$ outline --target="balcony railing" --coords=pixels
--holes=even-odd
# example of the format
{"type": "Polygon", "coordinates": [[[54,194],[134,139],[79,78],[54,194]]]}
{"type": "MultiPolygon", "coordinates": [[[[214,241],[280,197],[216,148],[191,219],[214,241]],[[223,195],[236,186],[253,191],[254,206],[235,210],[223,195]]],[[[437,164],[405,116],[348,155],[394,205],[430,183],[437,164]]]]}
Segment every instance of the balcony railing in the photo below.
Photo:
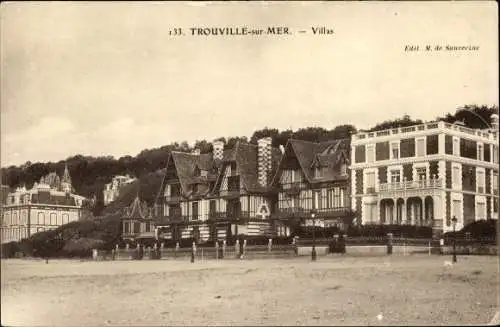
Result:
{"type": "Polygon", "coordinates": [[[223,197],[235,197],[240,195],[240,189],[229,189],[227,190],[220,190],[220,196],[223,197]]]}
{"type": "MultiPolygon", "coordinates": [[[[277,218],[311,218],[311,209],[307,209],[300,207],[291,207],[287,208],[280,208],[277,212],[272,215],[272,217],[277,218]]],[[[315,209],[315,218],[325,218],[335,216],[340,216],[350,212],[350,208],[346,207],[339,207],[335,208],[331,208],[315,209]]]]}
{"type": "Polygon", "coordinates": [[[461,126],[440,121],[431,122],[419,125],[410,126],[384,130],[373,132],[356,133],[355,138],[359,140],[363,139],[381,137],[397,134],[412,133],[412,132],[442,128],[459,131],[466,134],[478,136],[488,139],[496,140],[497,138],[496,134],[487,132],[477,129],[473,129],[461,126]]]}
{"type": "Polygon", "coordinates": [[[209,220],[225,220],[227,217],[227,213],[225,212],[209,212],[208,217],[209,220]]]}
{"type": "Polygon", "coordinates": [[[187,217],[178,215],[173,215],[169,216],[165,216],[160,218],[155,222],[157,226],[158,225],[162,225],[175,224],[183,223],[187,221],[187,217]]]}
{"type": "Polygon", "coordinates": [[[427,180],[409,181],[397,182],[380,184],[380,192],[397,191],[404,190],[423,189],[436,188],[440,188],[444,185],[442,179],[425,179],[427,180]]]}
{"type": "Polygon", "coordinates": [[[165,201],[168,203],[179,203],[181,199],[181,196],[179,195],[169,195],[165,197],[165,201]]]}

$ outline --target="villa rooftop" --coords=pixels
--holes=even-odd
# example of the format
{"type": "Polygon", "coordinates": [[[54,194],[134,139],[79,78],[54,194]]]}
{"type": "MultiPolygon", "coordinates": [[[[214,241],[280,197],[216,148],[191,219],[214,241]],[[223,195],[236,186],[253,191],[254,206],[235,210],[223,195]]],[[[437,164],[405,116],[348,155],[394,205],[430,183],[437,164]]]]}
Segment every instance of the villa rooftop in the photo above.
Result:
{"type": "Polygon", "coordinates": [[[357,140],[361,140],[371,138],[384,137],[398,134],[404,134],[423,131],[428,130],[440,129],[451,130],[490,140],[498,140],[497,134],[490,130],[480,129],[475,129],[469,128],[456,124],[447,123],[443,121],[434,121],[421,124],[404,127],[400,127],[389,129],[367,132],[369,131],[364,131],[353,134],[353,141],[357,140]]]}

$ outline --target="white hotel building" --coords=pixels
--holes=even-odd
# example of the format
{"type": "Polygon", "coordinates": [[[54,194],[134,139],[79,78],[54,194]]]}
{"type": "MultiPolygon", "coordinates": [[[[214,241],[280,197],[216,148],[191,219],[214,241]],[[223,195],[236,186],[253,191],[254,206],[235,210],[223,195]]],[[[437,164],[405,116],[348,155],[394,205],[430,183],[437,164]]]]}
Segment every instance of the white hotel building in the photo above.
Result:
{"type": "Polygon", "coordinates": [[[37,232],[54,229],[62,225],[70,222],[79,220],[81,218],[82,208],[85,198],[73,193],[69,172],[66,166],[62,179],[53,172],[44,177],[29,190],[24,187],[19,187],[13,192],[7,194],[5,201],[6,203],[2,205],[1,243],[6,243],[14,241],[19,241],[29,237],[37,232]]]}
{"type": "Polygon", "coordinates": [[[362,224],[407,224],[433,227],[436,233],[444,232],[452,230],[451,218],[457,217],[457,231],[469,223],[479,219],[498,218],[498,145],[498,116],[494,115],[492,130],[469,129],[460,125],[441,122],[432,122],[414,126],[371,132],[361,132],[353,135],[351,143],[351,162],[352,208],[358,212],[362,224]]]}

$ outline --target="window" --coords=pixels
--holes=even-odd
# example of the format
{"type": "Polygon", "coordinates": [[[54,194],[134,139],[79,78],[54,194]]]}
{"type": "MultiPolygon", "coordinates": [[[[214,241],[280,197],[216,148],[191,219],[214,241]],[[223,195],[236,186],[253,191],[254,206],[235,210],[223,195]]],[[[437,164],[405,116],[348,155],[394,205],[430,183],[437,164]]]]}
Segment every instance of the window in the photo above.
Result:
{"type": "Polygon", "coordinates": [[[455,156],[459,156],[460,154],[460,142],[459,138],[453,138],[453,155],[455,156]]]}
{"type": "Polygon", "coordinates": [[[62,223],[65,224],[69,223],[69,215],[67,214],[63,214],[62,217],[62,223]]]}
{"type": "Polygon", "coordinates": [[[459,221],[460,221],[460,217],[461,207],[461,201],[459,200],[453,200],[453,204],[452,217],[454,217],[459,221]]]}
{"type": "Polygon", "coordinates": [[[216,200],[210,200],[209,203],[209,218],[214,219],[212,218],[216,218],[216,200]]]}
{"type": "Polygon", "coordinates": [[[145,232],[149,232],[151,231],[151,227],[150,222],[146,222],[145,225],[145,232]]]}
{"type": "Polygon", "coordinates": [[[480,161],[484,160],[484,155],[483,146],[482,144],[478,144],[477,149],[477,160],[482,160],[480,161]]]}
{"type": "Polygon", "coordinates": [[[50,225],[57,225],[56,213],[55,215],[55,213],[51,213],[50,216],[50,225]]]}
{"type": "Polygon", "coordinates": [[[477,170],[477,192],[480,193],[485,193],[485,172],[481,170],[477,170]]]}
{"type": "Polygon", "coordinates": [[[418,167],[420,168],[416,168],[417,181],[418,180],[426,180],[427,178],[427,168],[425,167],[418,167]]]}
{"type": "Polygon", "coordinates": [[[37,221],[39,225],[43,225],[44,223],[44,218],[45,220],[44,214],[43,212],[39,212],[38,215],[38,221],[37,221]]]}
{"type": "Polygon", "coordinates": [[[313,201],[314,199],[313,208],[316,209],[320,209],[320,192],[318,191],[314,191],[313,194],[313,201]]]}
{"type": "Polygon", "coordinates": [[[140,223],[138,222],[134,222],[134,234],[136,234],[140,233],[140,223]]]}
{"type": "Polygon", "coordinates": [[[321,171],[320,167],[316,167],[314,173],[315,178],[321,178],[322,176],[322,169],[321,171]]]}
{"type": "Polygon", "coordinates": [[[390,173],[391,179],[391,183],[397,183],[401,182],[401,172],[398,168],[397,170],[391,170],[390,173]]]}
{"type": "Polygon", "coordinates": [[[497,172],[493,172],[492,177],[493,178],[492,183],[492,193],[496,195],[498,194],[498,174],[497,172]]]}
{"type": "Polygon", "coordinates": [[[452,169],[452,188],[456,189],[460,189],[461,185],[460,184],[460,167],[458,166],[453,166],[452,169]]]}
{"type": "Polygon", "coordinates": [[[375,172],[371,172],[366,174],[366,193],[375,193],[375,172]]]}
{"type": "Polygon", "coordinates": [[[12,215],[12,225],[16,225],[18,224],[17,217],[18,219],[17,214],[15,211],[12,215]]]}
{"type": "Polygon", "coordinates": [[[347,176],[347,165],[346,163],[342,163],[340,167],[340,172],[341,176],[347,176]]]}
{"type": "Polygon", "coordinates": [[[476,216],[478,220],[482,219],[486,219],[486,207],[485,203],[477,203],[477,212],[476,216]]]}
{"type": "Polygon", "coordinates": [[[193,202],[192,205],[192,220],[198,220],[199,216],[198,209],[198,202],[193,202]]]}
{"type": "Polygon", "coordinates": [[[493,146],[493,156],[492,154],[493,159],[493,163],[498,163],[498,147],[494,145],[493,146]]]}
{"type": "Polygon", "coordinates": [[[130,223],[128,222],[124,222],[124,233],[130,233],[130,223]]]}
{"type": "Polygon", "coordinates": [[[392,150],[391,152],[392,156],[392,159],[399,159],[399,142],[395,142],[391,143],[391,145],[392,150]]]}
{"type": "Polygon", "coordinates": [[[369,163],[373,163],[375,161],[375,157],[374,146],[367,146],[366,149],[367,153],[366,158],[367,156],[367,162],[369,163]]]}
{"type": "Polygon", "coordinates": [[[425,139],[423,138],[421,138],[416,140],[416,156],[425,156],[426,147],[425,146],[425,139]]]}
{"type": "Polygon", "coordinates": [[[376,223],[377,215],[377,207],[376,203],[366,203],[365,206],[365,210],[364,210],[366,214],[366,222],[371,223],[376,223]]]}

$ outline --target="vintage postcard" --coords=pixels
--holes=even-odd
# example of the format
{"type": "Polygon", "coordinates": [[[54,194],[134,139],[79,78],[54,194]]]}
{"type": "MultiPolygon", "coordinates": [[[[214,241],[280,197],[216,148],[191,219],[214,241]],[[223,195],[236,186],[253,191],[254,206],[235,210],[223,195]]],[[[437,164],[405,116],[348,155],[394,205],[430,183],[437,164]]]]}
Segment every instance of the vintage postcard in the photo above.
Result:
{"type": "Polygon", "coordinates": [[[0,16],[1,198],[1,326],[73,326],[410,325],[498,325],[500,321],[498,260],[499,170],[499,118],[498,3],[491,1],[326,2],[320,1],[35,2],[2,2],[0,16]]]}

